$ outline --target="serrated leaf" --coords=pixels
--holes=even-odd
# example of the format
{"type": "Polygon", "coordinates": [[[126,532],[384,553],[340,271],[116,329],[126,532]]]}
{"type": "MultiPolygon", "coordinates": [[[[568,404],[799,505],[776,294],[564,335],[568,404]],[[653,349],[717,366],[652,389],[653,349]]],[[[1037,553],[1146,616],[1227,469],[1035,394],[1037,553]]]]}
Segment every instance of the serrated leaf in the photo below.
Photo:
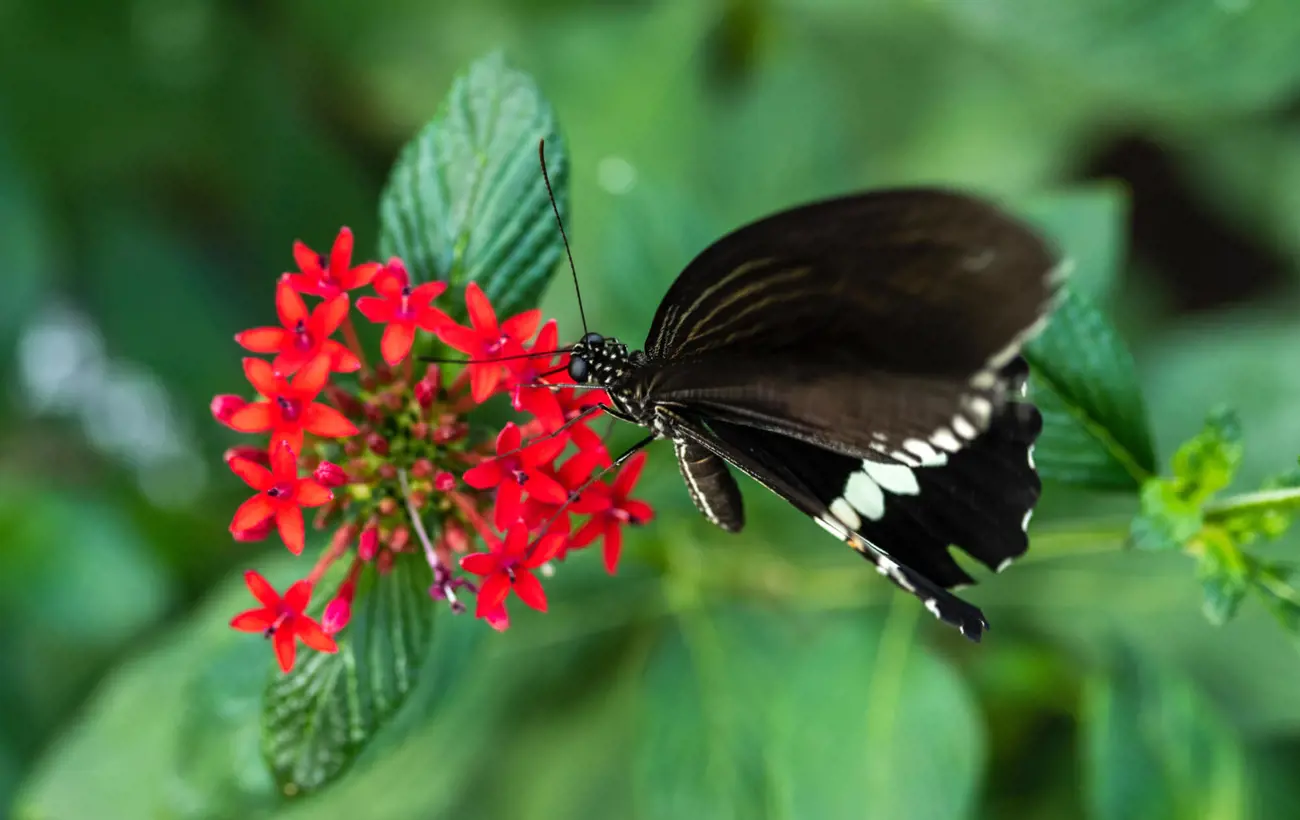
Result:
{"type": "MultiPolygon", "coordinates": [[[[546,139],[547,165],[561,215],[567,212],[568,159],[551,107],[529,75],[510,67],[499,52],[477,61],[454,80],[449,94],[430,123],[403,149],[392,171],[380,203],[380,254],[401,257],[416,281],[444,280],[459,288],[474,280],[484,289],[500,315],[534,306],[564,250],[538,163],[538,141],[546,139]]],[[[447,299],[445,308],[455,311],[460,301],[447,299]]]]}
{"type": "Polygon", "coordinates": [[[1038,0],[939,0],[958,25],[1011,54],[1031,55],[1058,72],[1068,73],[1079,83],[1137,107],[1160,107],[1181,113],[1250,111],[1282,102],[1300,80],[1300,63],[1293,56],[1300,48],[1300,18],[1288,0],[1225,0],[1192,4],[1182,0],[1094,0],[1088,3],[1045,3],[1038,0]]]}
{"type": "Polygon", "coordinates": [[[1189,502],[1199,506],[1231,483],[1242,458],[1241,425],[1236,413],[1228,410],[1216,410],[1210,414],[1202,431],[1179,447],[1172,460],[1172,471],[1179,494],[1189,502]]]}
{"type": "Polygon", "coordinates": [[[1173,483],[1156,477],[1144,483],[1140,495],[1141,511],[1133,520],[1130,527],[1130,533],[1134,546],[1148,550],[1178,550],[1199,533],[1203,525],[1203,516],[1198,505],[1190,503],[1180,496],[1173,483]]]}
{"type": "Polygon", "coordinates": [[[398,708],[417,682],[432,634],[434,607],[427,594],[428,571],[423,562],[414,556],[402,556],[387,575],[374,577],[368,589],[359,585],[351,623],[341,637],[337,654],[306,653],[288,675],[275,674],[266,691],[263,718],[263,750],[268,764],[284,792],[291,795],[315,791],[341,775],[398,708]]]}
{"type": "Polygon", "coordinates": [[[1035,448],[1035,458],[1040,474],[1046,479],[1100,488],[1131,489],[1153,474],[1155,462],[1146,412],[1131,355],[1113,325],[1087,297],[1068,289],[1044,332],[1027,346],[1024,353],[1032,368],[1030,394],[1044,416],[1044,429],[1035,448]]]}
{"type": "Polygon", "coordinates": [[[639,737],[635,749],[634,796],[642,818],[883,818],[962,817],[972,810],[983,762],[981,729],[971,696],[953,670],[911,638],[917,612],[890,612],[903,628],[880,631],[859,613],[800,618],[736,609],[688,613],[661,637],[644,676],[639,737]]]}
{"type": "Polygon", "coordinates": [[[1208,619],[1216,625],[1223,625],[1235,614],[1250,587],[1251,581],[1251,566],[1236,543],[1227,531],[1219,527],[1205,527],[1198,540],[1201,551],[1198,572],[1204,593],[1203,609],[1208,619]]]}

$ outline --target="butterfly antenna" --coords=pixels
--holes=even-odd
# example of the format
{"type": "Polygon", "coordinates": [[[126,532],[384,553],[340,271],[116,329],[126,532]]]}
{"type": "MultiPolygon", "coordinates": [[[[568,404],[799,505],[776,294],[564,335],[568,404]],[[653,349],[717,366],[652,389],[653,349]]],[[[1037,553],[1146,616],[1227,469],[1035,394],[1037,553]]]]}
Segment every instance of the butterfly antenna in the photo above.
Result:
{"type": "Polygon", "coordinates": [[[576,294],[584,336],[588,333],[584,310],[576,270],[567,236],[549,178],[544,151],[545,139],[539,140],[539,157],[543,177],[551,204],[562,239],[571,272],[576,294]]]}

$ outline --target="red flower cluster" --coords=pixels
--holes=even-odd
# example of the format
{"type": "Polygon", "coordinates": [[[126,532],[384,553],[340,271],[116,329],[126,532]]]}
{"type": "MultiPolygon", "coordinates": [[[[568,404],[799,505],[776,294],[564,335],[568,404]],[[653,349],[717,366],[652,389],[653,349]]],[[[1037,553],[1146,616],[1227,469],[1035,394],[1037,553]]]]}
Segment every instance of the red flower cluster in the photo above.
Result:
{"type": "Polygon", "coordinates": [[[245,350],[273,358],[245,358],[243,371],[258,396],[217,395],[211,404],[214,418],[236,431],[267,436],[264,444],[232,447],[225,456],[231,470],[257,493],[238,508],[229,528],[237,541],[261,541],[275,529],[292,554],[305,548],[304,508],[316,508],[315,528],[333,527],[333,536],[309,573],[281,596],[251,569],[245,577],[261,607],[236,616],[231,626],[270,637],[282,670],[292,669],[296,639],[321,652],[337,651],[335,636],[346,628],[364,574],[384,575],[406,554],[428,565],[431,597],[461,610],[457,589],[477,593],[476,615],[500,630],[509,625],[505,602],[512,591],[530,608],[546,611],[546,596],[536,573],[575,550],[603,541],[605,566],[611,574],[617,568],[624,525],[647,523],[654,513],[646,503],[629,498],[645,460],[639,454],[606,484],[599,475],[611,458],[591,426],[604,392],[558,387],[553,373],[564,374],[568,355],[557,350],[557,328],[533,309],[501,321],[477,283],[464,288],[468,324],[463,326],[431,304],[447,290],[446,282],[413,283],[401,260],[352,266],[353,235],[343,228],[327,260],[300,242],[293,247],[299,271],[284,274],[275,288],[275,307],[281,326],[256,328],[235,335],[245,350]],[[434,364],[417,379],[411,354],[420,330],[471,359],[450,379],[434,364]],[[532,418],[498,431],[478,430],[467,413],[498,394],[507,394],[514,409],[532,418]],[[384,364],[370,365],[350,315],[351,292],[367,286],[377,295],[356,298],[357,311],[383,328],[380,351],[384,364]],[[307,615],[313,590],[330,567],[347,558],[348,571],[318,621],[307,615]],[[473,551],[475,536],[486,549],[473,551]],[[320,299],[309,308],[304,296],[320,299]]]}

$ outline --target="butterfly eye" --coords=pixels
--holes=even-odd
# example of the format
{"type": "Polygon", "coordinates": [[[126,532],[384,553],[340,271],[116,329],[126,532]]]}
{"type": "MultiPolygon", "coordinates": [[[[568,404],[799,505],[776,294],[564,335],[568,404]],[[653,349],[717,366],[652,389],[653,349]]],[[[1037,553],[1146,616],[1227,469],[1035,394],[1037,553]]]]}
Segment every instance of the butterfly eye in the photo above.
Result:
{"type": "Polygon", "coordinates": [[[601,345],[604,341],[604,337],[599,334],[593,332],[591,333],[587,333],[582,339],[582,344],[586,346],[593,347],[601,345]]]}
{"type": "Polygon", "coordinates": [[[568,372],[571,379],[578,384],[585,384],[588,376],[588,362],[583,358],[579,356],[574,356],[570,359],[568,372]]]}

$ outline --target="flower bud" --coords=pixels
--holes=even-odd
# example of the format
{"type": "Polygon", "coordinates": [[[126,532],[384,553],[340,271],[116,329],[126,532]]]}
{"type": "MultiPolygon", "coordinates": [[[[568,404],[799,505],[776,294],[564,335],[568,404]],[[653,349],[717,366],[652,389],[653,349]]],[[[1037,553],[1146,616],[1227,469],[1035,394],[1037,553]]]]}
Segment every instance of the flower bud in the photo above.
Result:
{"type": "Polygon", "coordinates": [[[340,466],[328,461],[322,461],[313,472],[313,478],[327,488],[331,489],[349,483],[350,479],[347,474],[340,466]]]}
{"type": "Polygon", "coordinates": [[[379,532],[377,527],[372,524],[363,529],[360,536],[358,548],[358,557],[363,561],[370,561],[374,559],[378,551],[379,539],[379,532]]]}
{"type": "Polygon", "coordinates": [[[383,436],[376,432],[372,432],[366,438],[366,445],[375,455],[384,456],[389,453],[389,443],[383,436]]]}
{"type": "Polygon", "coordinates": [[[410,472],[411,478],[422,479],[430,477],[434,474],[434,470],[432,462],[426,458],[418,458],[412,465],[410,472]]]}
{"type": "Polygon", "coordinates": [[[447,471],[441,471],[434,477],[434,488],[440,492],[450,492],[456,488],[457,484],[457,479],[455,475],[447,471]]]}
{"type": "Polygon", "coordinates": [[[390,549],[396,552],[401,552],[409,545],[410,539],[410,531],[405,525],[396,527],[388,542],[390,549]]]}
{"type": "Polygon", "coordinates": [[[235,457],[247,460],[265,467],[269,467],[269,455],[266,449],[249,445],[236,445],[226,450],[223,455],[224,463],[229,464],[235,457]]]}
{"type": "Polygon", "coordinates": [[[397,511],[398,507],[397,503],[393,498],[389,497],[381,500],[377,506],[377,509],[380,515],[385,517],[394,515],[397,511]]]}
{"type": "Polygon", "coordinates": [[[231,418],[234,414],[248,404],[246,400],[238,395],[228,394],[222,394],[214,397],[210,404],[210,409],[214,417],[218,422],[228,425],[231,418]]]}
{"type": "Polygon", "coordinates": [[[321,623],[322,630],[328,635],[336,634],[344,628],[350,620],[351,614],[351,602],[340,595],[331,600],[327,605],[322,616],[321,623]]]}
{"type": "Polygon", "coordinates": [[[413,424],[410,429],[411,437],[417,441],[425,439],[429,434],[429,425],[422,421],[420,421],[413,424]]]}

